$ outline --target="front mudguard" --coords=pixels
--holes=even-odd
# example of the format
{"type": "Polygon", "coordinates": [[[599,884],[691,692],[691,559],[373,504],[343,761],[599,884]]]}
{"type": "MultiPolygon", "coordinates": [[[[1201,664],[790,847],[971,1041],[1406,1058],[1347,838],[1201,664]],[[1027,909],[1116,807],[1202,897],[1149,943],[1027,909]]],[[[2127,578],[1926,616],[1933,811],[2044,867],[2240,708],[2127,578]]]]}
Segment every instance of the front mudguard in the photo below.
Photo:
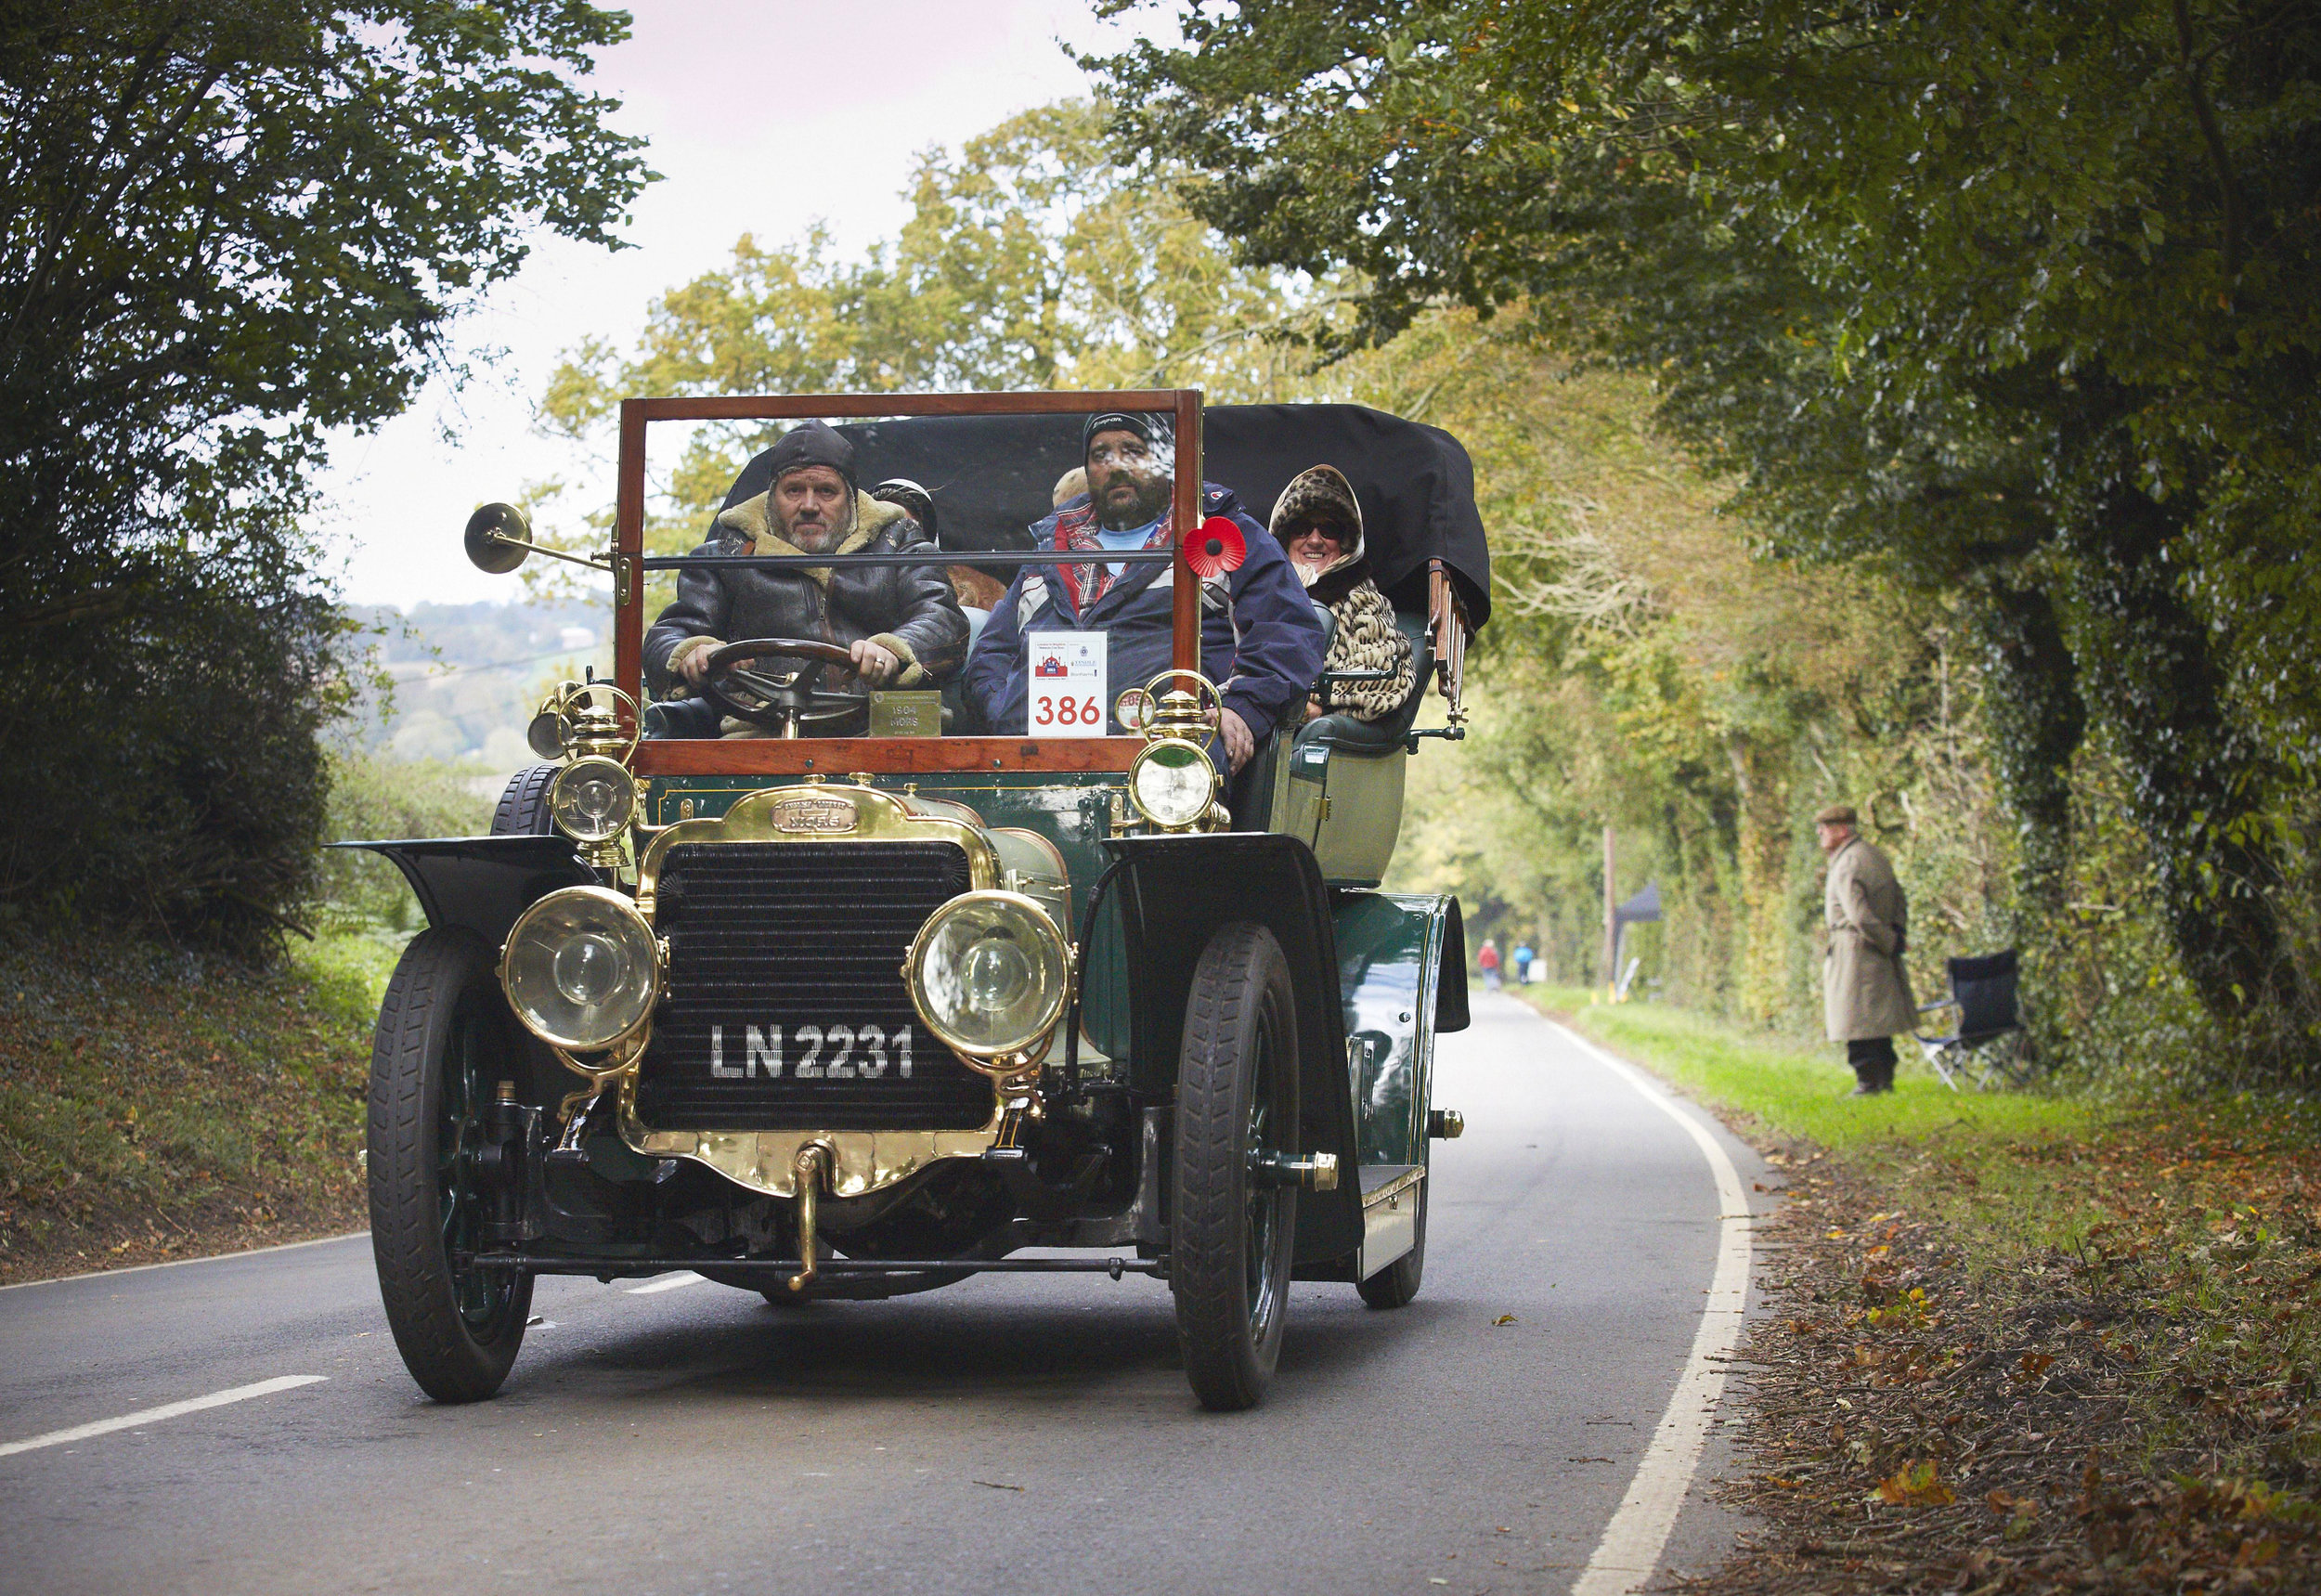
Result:
{"type": "Polygon", "coordinates": [[[1297,999],[1300,1080],[1298,1152],[1335,1154],[1342,1176],[1335,1191],[1304,1191],[1299,1200],[1295,1258],[1300,1264],[1348,1256],[1362,1243],[1357,1122],[1350,1083],[1330,895],[1310,848],[1297,838],[1264,832],[1120,837],[1105,843],[1118,863],[1112,889],[1123,938],[1129,1005],[1131,1084],[1146,1101],[1173,1101],[1182,1045],[1185,1012],[1195,966],[1214,930],[1230,922],[1252,920],[1272,929],[1288,961],[1297,999]]]}
{"type": "Polygon", "coordinates": [[[458,927],[476,932],[498,954],[517,917],[537,899],[565,886],[593,884],[598,878],[577,855],[571,843],[560,836],[512,835],[468,837],[337,842],[327,847],[366,850],[388,859],[403,873],[432,928],[458,927]]]}

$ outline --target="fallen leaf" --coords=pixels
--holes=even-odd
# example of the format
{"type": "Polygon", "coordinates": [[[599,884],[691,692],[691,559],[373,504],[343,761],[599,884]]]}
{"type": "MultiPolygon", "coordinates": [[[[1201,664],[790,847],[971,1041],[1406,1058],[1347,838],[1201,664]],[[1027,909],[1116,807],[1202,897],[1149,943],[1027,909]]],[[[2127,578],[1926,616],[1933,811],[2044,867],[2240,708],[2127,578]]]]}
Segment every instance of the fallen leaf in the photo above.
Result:
{"type": "Polygon", "coordinates": [[[1494,1327],[1513,1325],[1518,1322],[1516,1317],[1511,1314],[1504,1314],[1492,1320],[1494,1327]]]}
{"type": "Polygon", "coordinates": [[[1877,1486],[1864,1499],[1881,1501],[1890,1505],[1948,1505],[1955,1501],[1955,1492],[1938,1478],[1938,1464],[1931,1460],[1909,1463],[1877,1486]]]}

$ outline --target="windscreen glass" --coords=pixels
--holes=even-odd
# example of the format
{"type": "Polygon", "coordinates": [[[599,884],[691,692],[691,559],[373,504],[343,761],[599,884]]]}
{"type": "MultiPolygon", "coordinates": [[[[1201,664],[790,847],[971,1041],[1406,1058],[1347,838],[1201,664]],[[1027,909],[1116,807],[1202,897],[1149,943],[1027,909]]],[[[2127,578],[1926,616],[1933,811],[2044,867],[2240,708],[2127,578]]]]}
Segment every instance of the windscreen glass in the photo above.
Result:
{"type": "MultiPolygon", "coordinates": [[[[1125,734],[1116,714],[1121,696],[1172,664],[1173,489],[1178,444],[1166,413],[927,418],[770,423],[694,538],[657,536],[649,564],[643,663],[651,734],[663,738],[1005,736],[1068,737],[1125,734]]],[[[1248,555],[1246,537],[1210,561],[1216,567],[1215,624],[1204,614],[1204,661],[1229,672],[1238,655],[1231,593],[1248,555]]],[[[1272,549],[1274,607],[1303,600],[1295,576],[1272,549]]],[[[1210,491],[1203,516],[1237,507],[1210,491]]]]}

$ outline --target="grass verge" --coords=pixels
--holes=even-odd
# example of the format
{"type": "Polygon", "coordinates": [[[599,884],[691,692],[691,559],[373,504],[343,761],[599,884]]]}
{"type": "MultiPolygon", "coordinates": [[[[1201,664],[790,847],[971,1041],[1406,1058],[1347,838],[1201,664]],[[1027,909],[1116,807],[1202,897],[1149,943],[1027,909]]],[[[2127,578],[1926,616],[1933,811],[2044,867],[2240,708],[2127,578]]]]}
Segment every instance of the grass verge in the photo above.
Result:
{"type": "Polygon", "coordinates": [[[361,1154],[370,1035],[379,997],[399,950],[392,940],[344,934],[296,946],[284,967],[267,970],[148,945],[82,948],[63,939],[0,942],[0,1282],[261,1246],[360,1228],[365,1220],[361,1154]]]}
{"type": "Polygon", "coordinates": [[[2310,1103],[2244,1096],[2130,1109],[2032,1094],[1952,1094],[1922,1067],[1905,1070],[1892,1097],[1849,1101],[1835,1048],[1807,1052],[1659,1006],[1585,1006],[1586,994],[1533,989],[1522,994],[1713,1107],[1785,1173],[1786,1201],[1768,1227],[1767,1310],[1753,1332],[1744,1374],[1746,1475],[1727,1487],[1767,1527],[1702,1588],[1718,1592],[2317,1590],[2321,1581],[2321,1126],[2310,1103]]]}

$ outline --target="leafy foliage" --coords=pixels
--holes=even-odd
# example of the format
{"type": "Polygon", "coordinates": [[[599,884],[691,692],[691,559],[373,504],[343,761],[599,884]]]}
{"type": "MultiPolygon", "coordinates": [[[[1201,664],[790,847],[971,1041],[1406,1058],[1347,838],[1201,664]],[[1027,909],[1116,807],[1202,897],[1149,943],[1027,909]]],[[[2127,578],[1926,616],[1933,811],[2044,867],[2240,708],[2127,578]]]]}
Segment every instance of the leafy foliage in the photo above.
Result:
{"type": "Polygon", "coordinates": [[[313,733],[346,702],[352,633],[320,598],[300,518],[325,427],[370,424],[397,412],[445,357],[446,328],[463,305],[521,265],[535,227],[600,242],[646,175],[630,140],[603,126],[611,103],[572,86],[591,48],[623,36],[626,19],[576,0],[526,0],[486,8],[438,0],[373,0],[322,9],[269,0],[222,7],[145,0],[12,6],[0,19],[0,756],[19,780],[0,859],[0,901],[126,916],[246,945],[264,941],[304,894],[323,807],[324,768],[313,733]]]}
{"type": "Polygon", "coordinates": [[[1195,167],[1187,201],[1259,263],[1355,271],[1367,288],[1344,337],[1376,342],[1446,298],[1488,313],[1515,306],[1541,332],[1654,377],[1660,423],[1722,476],[1773,551],[1815,561],[1869,560],[1917,589],[1963,597],[2011,700],[1991,722],[2005,792],[2035,838],[2023,853],[2028,898],[2051,902],[2065,810],[2055,786],[2085,717],[2105,730],[2149,850],[2176,960],[2204,1006],[2277,1070],[2314,1065],[2312,980],[2294,957],[2273,825],[2314,779],[2313,708],[2321,676],[2279,627],[2320,603],[2310,552],[2321,375],[2321,24],[2306,6],[2146,0],[2099,11],[2064,0],[1889,7],[1702,0],[1378,0],[1349,6],[1252,0],[1227,12],[1190,6],[1181,50],[1146,46],[1104,62],[1122,140],[1195,167]]]}
{"type": "MultiPolygon", "coordinates": [[[[1215,234],[1176,201],[1171,171],[1148,160],[1114,164],[1101,108],[1085,101],[1033,109],[951,150],[922,155],[906,193],[914,208],[899,237],[851,261],[835,258],[826,234],[811,229],[797,243],[772,247],[744,235],[730,266],[673,289],[651,306],[642,341],[627,355],[598,340],[579,344],[549,383],[541,407],[548,429],[580,441],[598,435],[624,396],[1202,385],[1216,403],[1270,396],[1298,378],[1304,362],[1266,334],[1312,311],[1316,294],[1278,272],[1235,267],[1215,234]]],[[[699,429],[656,498],[648,536],[657,551],[689,551],[747,455],[767,445],[778,428],[757,423],[699,429]]],[[[602,506],[586,522],[600,543],[611,520],[602,506]]],[[[539,484],[534,495],[552,498],[565,484],[539,484]]]]}

